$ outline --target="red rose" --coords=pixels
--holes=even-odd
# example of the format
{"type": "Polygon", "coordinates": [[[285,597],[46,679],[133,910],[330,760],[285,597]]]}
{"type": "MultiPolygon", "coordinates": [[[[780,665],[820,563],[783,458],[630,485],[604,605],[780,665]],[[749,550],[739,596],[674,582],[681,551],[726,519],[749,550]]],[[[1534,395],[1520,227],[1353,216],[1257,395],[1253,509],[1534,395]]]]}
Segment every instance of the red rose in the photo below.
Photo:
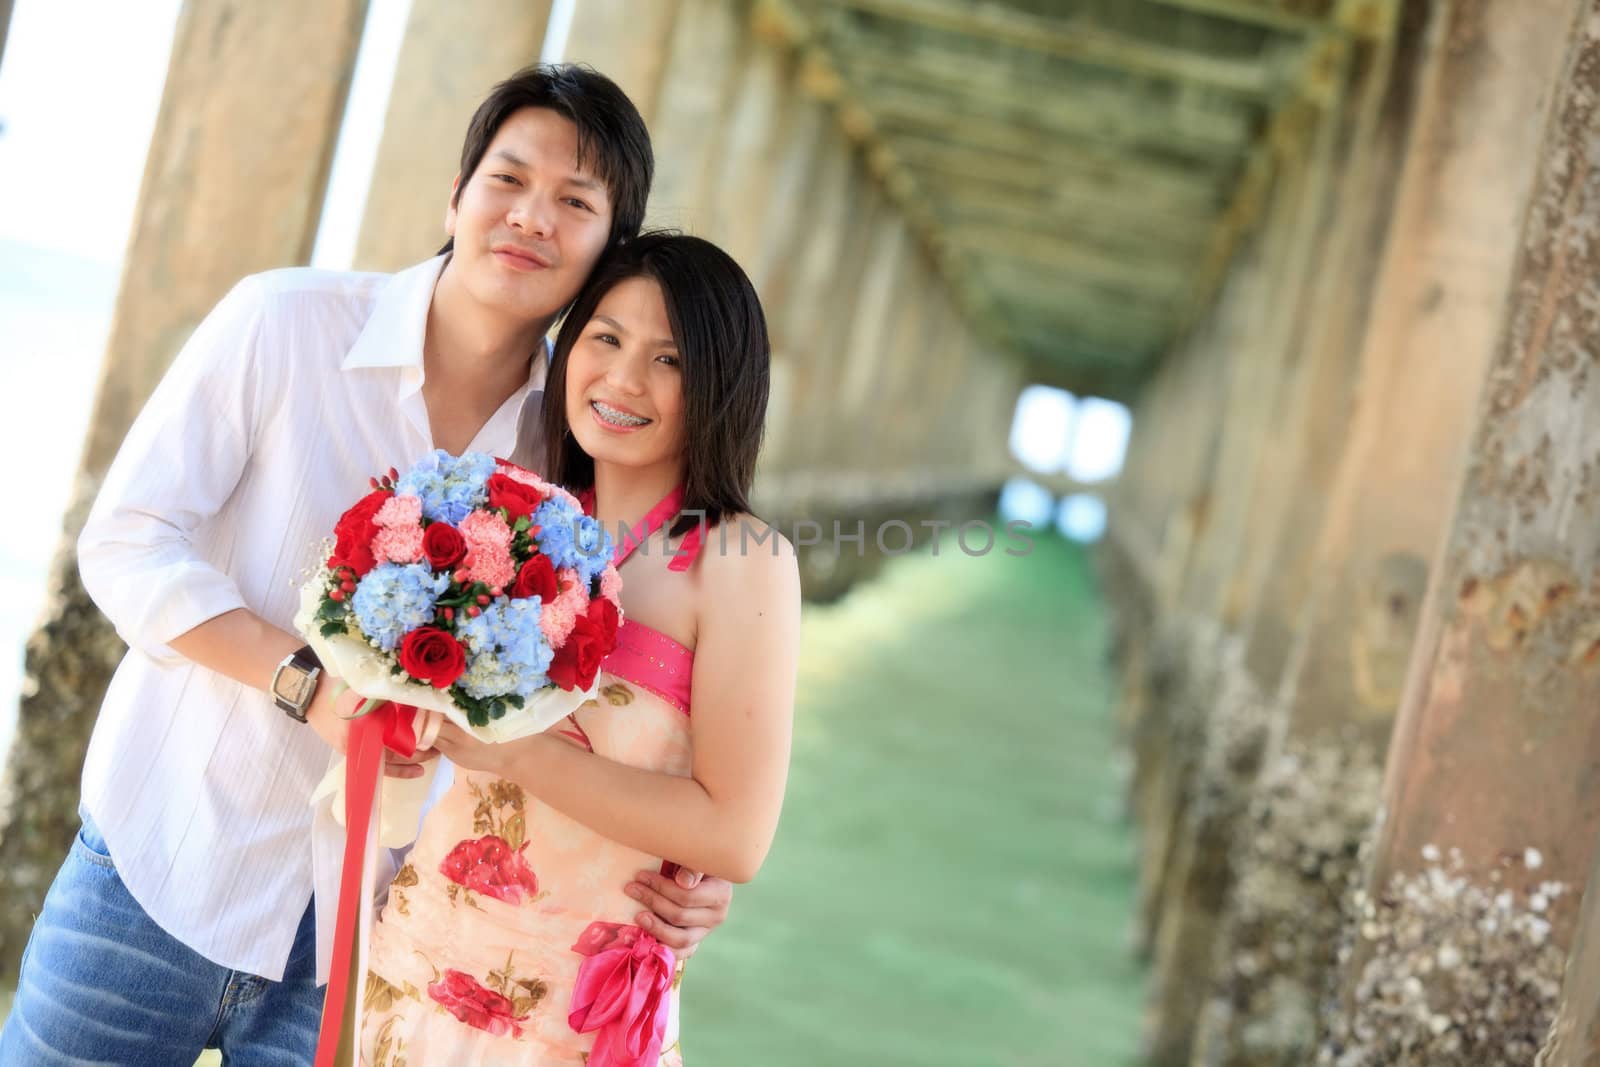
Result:
{"type": "Polygon", "coordinates": [[[565,690],[586,690],[591,686],[603,660],[611,649],[596,621],[586,614],[577,617],[573,627],[565,642],[555,652],[547,674],[552,683],[565,690]]]}
{"type": "Polygon", "coordinates": [[[591,599],[586,612],[589,620],[595,624],[601,635],[607,656],[615,646],[615,637],[620,624],[620,614],[616,605],[608,598],[602,596],[591,599]]]}
{"type": "Polygon", "coordinates": [[[517,1024],[526,1020],[530,1013],[516,1015],[512,1001],[503,995],[483,986],[466,973],[453,969],[447,969],[440,980],[427,986],[429,997],[444,1007],[462,1023],[495,1035],[521,1037],[521,1029],[517,1024]]]}
{"type": "Polygon", "coordinates": [[[468,889],[514,905],[521,904],[523,891],[531,895],[538,893],[538,879],[522,854],[527,844],[514,851],[507,841],[497,835],[488,835],[479,839],[462,841],[453,848],[440,863],[439,870],[448,879],[468,889]]]}
{"type": "Polygon", "coordinates": [[[422,551],[435,571],[445,571],[463,560],[467,552],[467,545],[464,537],[455,527],[446,522],[434,522],[426,527],[423,534],[422,551]]]}
{"type": "Polygon", "coordinates": [[[520,517],[530,515],[545,499],[544,495],[537,489],[502,474],[497,473],[490,476],[486,484],[490,508],[505,508],[512,524],[520,517]]]}
{"type": "Polygon", "coordinates": [[[554,568],[548,557],[540,553],[533,556],[521,566],[509,591],[511,596],[517,598],[539,596],[542,604],[549,604],[558,594],[557,581],[554,568]]]}
{"type": "Polygon", "coordinates": [[[444,630],[429,626],[422,626],[405,635],[398,650],[398,659],[402,668],[413,677],[440,689],[448,688],[466,669],[466,650],[456,638],[444,630]]]}
{"type": "Polygon", "coordinates": [[[639,927],[611,922],[596,921],[590,923],[584,930],[576,943],[572,946],[572,950],[586,957],[591,957],[615,945],[630,947],[637,941],[641,931],[639,927]]]}
{"type": "Polygon", "coordinates": [[[342,515],[335,526],[336,546],[328,561],[329,567],[349,566],[360,578],[377,564],[371,545],[378,530],[373,517],[393,495],[387,490],[375,490],[365,496],[342,515]]]}

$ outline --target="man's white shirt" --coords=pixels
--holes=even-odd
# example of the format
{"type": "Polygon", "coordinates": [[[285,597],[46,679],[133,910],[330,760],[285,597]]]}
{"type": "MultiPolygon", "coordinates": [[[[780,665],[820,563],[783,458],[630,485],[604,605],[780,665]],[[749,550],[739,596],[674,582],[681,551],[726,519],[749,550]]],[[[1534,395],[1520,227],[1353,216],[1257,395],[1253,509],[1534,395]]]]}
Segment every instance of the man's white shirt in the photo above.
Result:
{"type": "MultiPolygon", "coordinates": [[[[331,752],[310,728],[287,717],[267,695],[176,656],[168,641],[236,607],[291,631],[300,586],[321,556],[338,516],[368,489],[368,478],[393,466],[402,470],[434,448],[423,396],[423,346],[428,310],[444,256],[393,275],[290,269],[243,279],[197,328],[131,428],[102,486],[77,548],[83,584],[130,647],[107,690],[85,762],[82,796],[134,898],[163,929],[219,965],[278,980],[282,977],[300,919],[315,890],[323,978],[343,840],[322,821],[315,830],[310,794],[331,763],[331,752]]],[[[484,425],[469,448],[535,465],[539,409],[547,361],[542,355],[531,363],[530,378],[484,425]]]]}

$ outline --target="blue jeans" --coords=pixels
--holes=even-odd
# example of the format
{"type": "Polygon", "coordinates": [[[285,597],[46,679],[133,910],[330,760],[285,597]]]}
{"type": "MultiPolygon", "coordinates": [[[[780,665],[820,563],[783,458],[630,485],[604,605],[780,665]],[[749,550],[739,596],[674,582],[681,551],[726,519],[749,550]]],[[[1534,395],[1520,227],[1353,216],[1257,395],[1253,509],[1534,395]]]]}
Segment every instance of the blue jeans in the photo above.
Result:
{"type": "Polygon", "coordinates": [[[51,887],[24,952],[17,994],[0,1037],[0,1067],[62,1067],[94,1064],[133,1067],[189,1067],[205,1048],[220,1048],[224,1063],[244,1067],[300,1067],[313,1061],[324,992],[315,983],[314,908],[308,907],[300,924],[283,981],[275,982],[213,964],[161,929],[136,902],[125,887],[97,830],[87,816],[51,887]]]}

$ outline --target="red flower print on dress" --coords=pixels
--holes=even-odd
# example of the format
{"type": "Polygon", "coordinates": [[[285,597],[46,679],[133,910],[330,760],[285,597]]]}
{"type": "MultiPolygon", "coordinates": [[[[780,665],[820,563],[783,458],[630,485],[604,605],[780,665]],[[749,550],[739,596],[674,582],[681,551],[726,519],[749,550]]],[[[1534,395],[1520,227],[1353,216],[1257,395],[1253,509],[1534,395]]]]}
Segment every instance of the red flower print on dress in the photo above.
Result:
{"type": "Polygon", "coordinates": [[[590,923],[584,930],[576,943],[572,946],[572,950],[586,957],[591,957],[614,946],[631,947],[638,939],[642,931],[638,926],[610,922],[596,921],[590,923]]]}
{"type": "Polygon", "coordinates": [[[521,1028],[517,1025],[526,1020],[530,1013],[516,1015],[511,1000],[505,996],[481,985],[469,975],[455,969],[447,969],[440,980],[427,986],[429,997],[441,1005],[460,1021],[470,1026],[498,1036],[521,1037],[521,1028]]]}
{"type": "Polygon", "coordinates": [[[524,857],[526,842],[518,849],[513,849],[504,838],[492,834],[473,840],[465,840],[457,844],[441,861],[439,870],[448,879],[470,890],[515,905],[521,903],[524,891],[531,895],[538,894],[537,876],[524,857]]]}

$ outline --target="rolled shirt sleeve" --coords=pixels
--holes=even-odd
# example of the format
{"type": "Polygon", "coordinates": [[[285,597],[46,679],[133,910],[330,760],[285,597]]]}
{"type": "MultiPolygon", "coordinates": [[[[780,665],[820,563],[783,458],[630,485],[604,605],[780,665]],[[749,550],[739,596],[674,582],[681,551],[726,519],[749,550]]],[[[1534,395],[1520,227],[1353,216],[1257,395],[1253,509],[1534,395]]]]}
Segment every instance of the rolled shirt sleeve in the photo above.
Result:
{"type": "Polygon", "coordinates": [[[259,343],[266,293],[254,278],[238,284],[196,328],[131,427],[104,480],[78,542],[79,571],[86,590],[131,647],[162,661],[175,656],[168,642],[212,618],[246,605],[236,582],[197,550],[196,533],[204,522],[216,514],[237,487],[248,462],[261,415],[262,389],[259,343]]]}

